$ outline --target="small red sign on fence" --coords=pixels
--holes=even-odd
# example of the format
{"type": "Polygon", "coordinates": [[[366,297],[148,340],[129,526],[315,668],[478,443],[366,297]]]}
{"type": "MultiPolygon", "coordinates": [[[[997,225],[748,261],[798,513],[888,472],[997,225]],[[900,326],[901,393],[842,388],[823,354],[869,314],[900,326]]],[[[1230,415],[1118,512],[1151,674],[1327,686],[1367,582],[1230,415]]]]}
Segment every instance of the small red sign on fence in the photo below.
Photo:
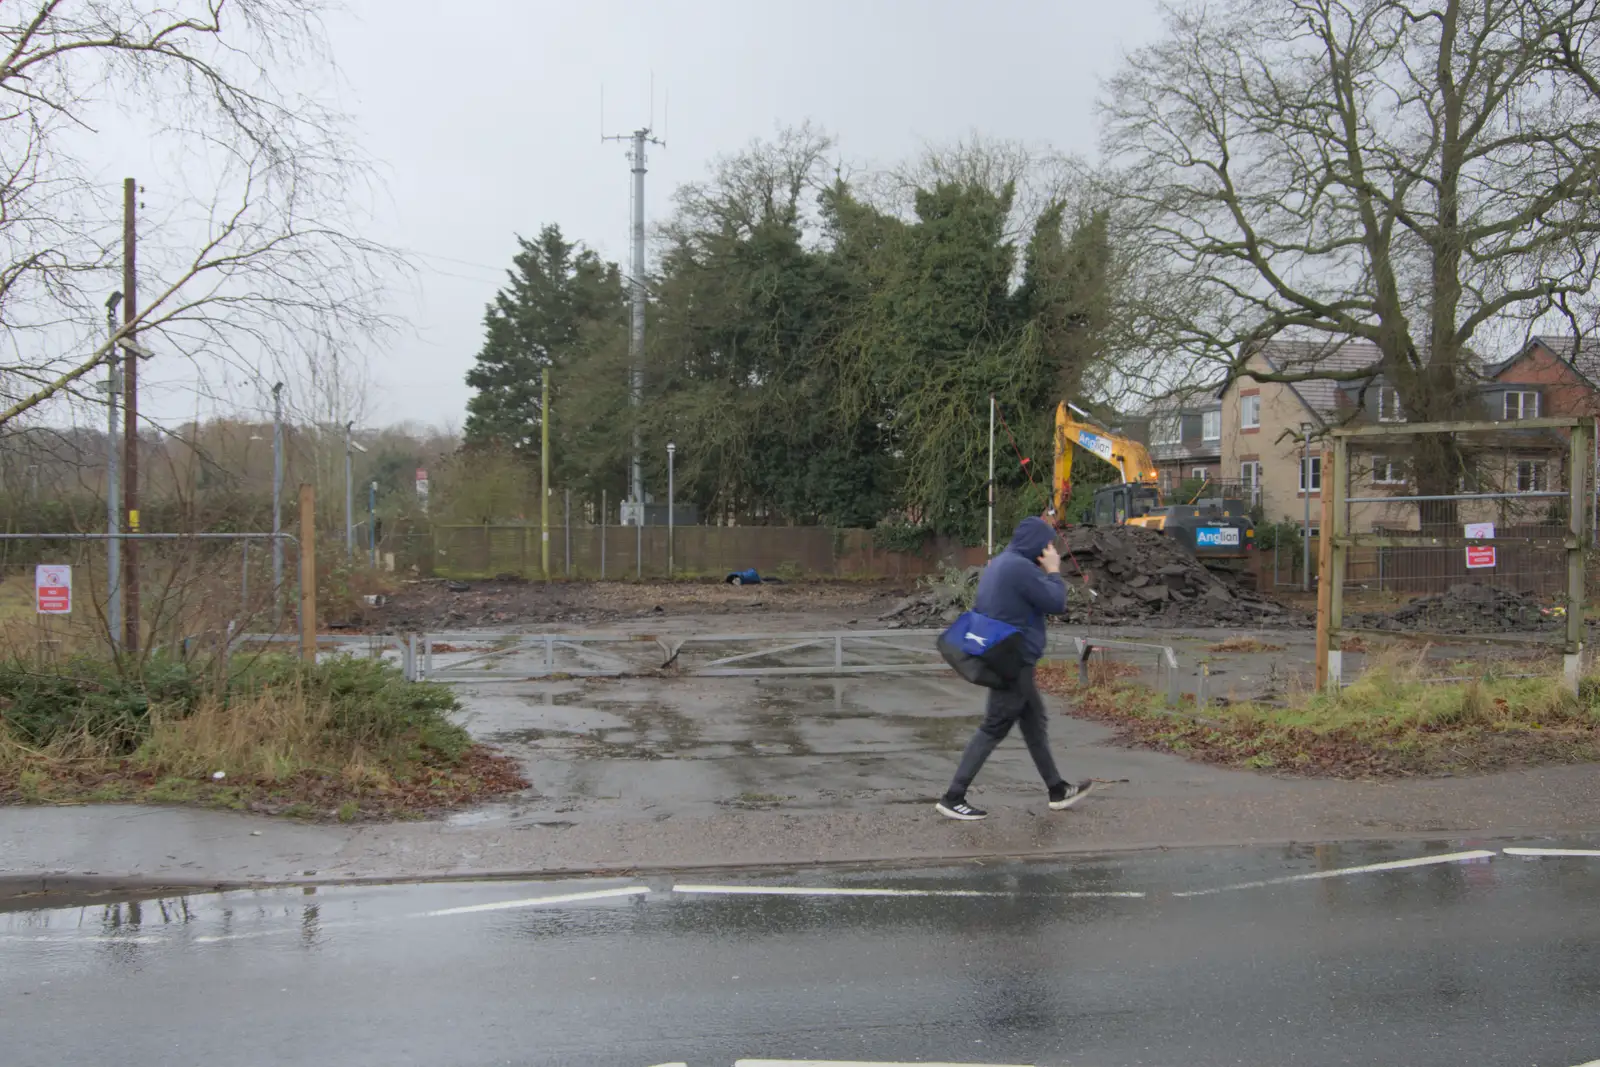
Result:
{"type": "Polygon", "coordinates": [[[39,614],[69,614],[71,610],[71,567],[67,565],[37,565],[36,570],[36,609],[39,614]]]}
{"type": "Polygon", "coordinates": [[[1466,567],[1472,569],[1493,568],[1496,564],[1496,547],[1491,545],[1475,545],[1466,547],[1466,567]]]}

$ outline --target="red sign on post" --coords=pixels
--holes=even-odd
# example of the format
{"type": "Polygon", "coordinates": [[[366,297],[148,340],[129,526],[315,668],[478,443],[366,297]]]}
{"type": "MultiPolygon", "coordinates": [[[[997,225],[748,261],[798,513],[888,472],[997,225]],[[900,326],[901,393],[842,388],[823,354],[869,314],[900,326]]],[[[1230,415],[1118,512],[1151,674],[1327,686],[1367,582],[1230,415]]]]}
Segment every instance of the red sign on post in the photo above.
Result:
{"type": "Polygon", "coordinates": [[[71,567],[67,565],[37,565],[36,570],[36,609],[39,614],[69,614],[71,610],[71,567]]]}
{"type": "Polygon", "coordinates": [[[1493,568],[1496,564],[1496,547],[1491,545],[1468,545],[1466,549],[1466,566],[1470,569],[1493,568]]]}

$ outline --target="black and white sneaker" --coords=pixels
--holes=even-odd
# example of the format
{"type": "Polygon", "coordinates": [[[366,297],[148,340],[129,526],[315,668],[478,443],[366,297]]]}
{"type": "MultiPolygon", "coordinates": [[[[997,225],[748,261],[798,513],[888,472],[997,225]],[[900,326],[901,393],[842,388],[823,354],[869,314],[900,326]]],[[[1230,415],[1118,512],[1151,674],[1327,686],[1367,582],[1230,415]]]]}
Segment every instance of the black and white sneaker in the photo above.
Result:
{"type": "Polygon", "coordinates": [[[942,815],[953,820],[964,821],[978,821],[987,818],[988,812],[973,806],[966,802],[965,798],[953,799],[947,797],[940,800],[936,805],[936,810],[942,815]]]}
{"type": "Polygon", "coordinates": [[[1094,789],[1093,780],[1083,780],[1075,784],[1063,782],[1049,789],[1049,809],[1057,811],[1069,809],[1094,789]]]}

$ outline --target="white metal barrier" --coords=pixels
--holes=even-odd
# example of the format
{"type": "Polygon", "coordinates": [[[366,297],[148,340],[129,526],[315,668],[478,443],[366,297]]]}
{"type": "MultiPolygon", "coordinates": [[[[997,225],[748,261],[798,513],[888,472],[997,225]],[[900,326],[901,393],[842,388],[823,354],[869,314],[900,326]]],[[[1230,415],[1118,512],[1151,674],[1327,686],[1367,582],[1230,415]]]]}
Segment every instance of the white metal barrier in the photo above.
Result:
{"type": "Polygon", "coordinates": [[[664,671],[700,677],[868,674],[948,670],[934,645],[938,630],[874,630],[778,633],[725,633],[673,635],[600,633],[479,635],[463,634],[422,634],[418,678],[446,681],[562,676],[601,677],[664,671]],[[763,659],[798,656],[822,662],[758,663],[763,659]],[[754,644],[767,646],[740,652],[731,649],[754,644]]]}

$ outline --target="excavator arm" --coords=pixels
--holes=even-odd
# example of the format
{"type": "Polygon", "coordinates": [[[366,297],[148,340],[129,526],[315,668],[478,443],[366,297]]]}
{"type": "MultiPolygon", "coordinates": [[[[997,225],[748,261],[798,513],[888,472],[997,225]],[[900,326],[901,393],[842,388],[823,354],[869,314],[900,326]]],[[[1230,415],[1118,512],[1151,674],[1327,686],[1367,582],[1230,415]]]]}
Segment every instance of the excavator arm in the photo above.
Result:
{"type": "Polygon", "coordinates": [[[1116,468],[1125,484],[1154,485],[1157,480],[1157,471],[1148,449],[1140,442],[1111,432],[1078,417],[1077,409],[1064,402],[1058,405],[1054,439],[1054,462],[1052,482],[1052,510],[1059,523],[1071,496],[1071,476],[1073,464],[1073,445],[1080,447],[1116,468]]]}

